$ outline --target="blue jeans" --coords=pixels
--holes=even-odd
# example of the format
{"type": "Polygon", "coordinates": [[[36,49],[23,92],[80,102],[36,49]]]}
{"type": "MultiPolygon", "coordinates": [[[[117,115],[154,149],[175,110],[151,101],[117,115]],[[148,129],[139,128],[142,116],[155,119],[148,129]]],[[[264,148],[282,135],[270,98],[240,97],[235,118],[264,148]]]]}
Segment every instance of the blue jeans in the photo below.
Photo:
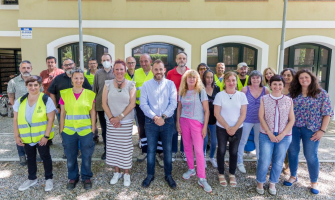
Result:
{"type": "Polygon", "coordinates": [[[25,156],[25,151],[24,146],[20,146],[16,144],[17,149],[19,157],[24,156],[25,156]]]}
{"type": "MultiPolygon", "coordinates": [[[[210,153],[209,158],[214,158],[215,153],[217,144],[216,126],[216,124],[212,125],[208,125],[208,126],[210,133],[211,140],[210,149],[210,153]]],[[[206,157],[206,152],[208,140],[208,132],[204,140],[204,144],[203,149],[205,157],[206,157]]]]}
{"type": "Polygon", "coordinates": [[[316,141],[316,142],[310,140],[310,139],[314,133],[310,130],[305,127],[301,127],[301,128],[294,126],[293,125],[292,134],[292,142],[288,150],[288,154],[289,166],[291,174],[291,176],[295,177],[297,176],[297,172],[299,160],[300,145],[300,141],[302,140],[303,148],[304,152],[303,152],[307,162],[307,165],[311,182],[315,183],[316,182],[318,181],[319,171],[318,148],[320,141],[316,141]]]}
{"type": "Polygon", "coordinates": [[[243,163],[243,158],[245,146],[248,140],[252,127],[254,130],[254,141],[256,149],[256,154],[257,160],[259,157],[259,143],[260,127],[260,123],[248,123],[244,122],[243,125],[243,130],[241,139],[238,150],[238,159],[237,163],[239,164],[243,163]]]}
{"type": "Polygon", "coordinates": [[[78,153],[78,142],[80,142],[81,148],[82,159],[81,170],[81,177],[82,181],[89,179],[93,176],[93,174],[91,170],[91,162],[92,156],[94,149],[95,144],[93,140],[93,134],[92,132],[84,136],[80,136],[76,133],[73,135],[69,135],[63,132],[61,132],[63,140],[62,142],[66,156],[67,156],[68,179],[73,180],[79,180],[79,172],[77,159],[78,153]]]}
{"type": "MultiPolygon", "coordinates": [[[[257,176],[256,178],[259,183],[264,183],[266,182],[266,178],[269,167],[272,160],[272,167],[270,173],[269,181],[272,183],[278,183],[279,179],[282,169],[287,150],[292,140],[292,136],[286,136],[278,143],[271,142],[270,138],[266,134],[260,133],[259,136],[259,148],[260,152],[259,153],[259,157],[257,167],[257,176]]],[[[276,131],[274,134],[276,137],[278,134],[276,131]]]]}
{"type": "MultiPolygon", "coordinates": [[[[176,128],[176,125],[174,126],[173,130],[172,147],[172,151],[173,153],[177,153],[178,151],[178,132],[176,128]]],[[[180,152],[184,152],[184,149],[182,137],[181,135],[180,148],[180,152]]],[[[176,124],[176,119],[177,121],[177,107],[174,112],[173,119],[174,119],[174,123],[176,124]]]]}
{"type": "Polygon", "coordinates": [[[153,120],[147,117],[145,117],[145,131],[147,138],[147,174],[150,175],[154,175],[155,173],[155,158],[157,147],[157,143],[159,138],[161,139],[163,148],[164,160],[164,169],[166,177],[171,175],[172,167],[172,137],[173,131],[175,124],[174,125],[174,120],[172,117],[168,118],[165,120],[165,124],[163,126],[159,126],[155,124],[153,120]]]}

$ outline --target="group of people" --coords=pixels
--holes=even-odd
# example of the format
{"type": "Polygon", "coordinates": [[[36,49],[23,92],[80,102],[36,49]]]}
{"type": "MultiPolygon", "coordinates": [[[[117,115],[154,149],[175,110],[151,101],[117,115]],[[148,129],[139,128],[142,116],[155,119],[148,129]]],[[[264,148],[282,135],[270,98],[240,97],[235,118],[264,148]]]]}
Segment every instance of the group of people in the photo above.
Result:
{"type": "Polygon", "coordinates": [[[253,129],[257,160],[257,192],[263,195],[267,172],[270,167],[269,194],[276,195],[275,183],[278,183],[286,156],[288,161],[284,164],[289,168],[291,175],[283,184],[291,187],[297,180],[298,159],[301,140],[303,145],[311,182],[311,193],[319,194],[318,185],[319,165],[317,153],[319,142],[326,130],[333,112],[328,94],[320,87],[314,74],[308,70],[302,69],[297,72],[288,68],[283,70],[279,76],[272,68],[265,69],[263,73],[255,70],[248,75],[248,65],[243,62],[237,65],[237,74],[232,71],[225,72],[225,63],[218,63],[214,74],[205,63],[199,64],[196,71],[186,67],[187,55],[184,51],[176,55],[177,66],[166,74],[165,64],[159,59],[152,62],[149,54],[142,54],[139,59],[141,67],[135,70],[136,62],[135,58],[129,57],[124,61],[116,60],[112,68],[112,57],[108,54],[102,55],[101,62],[103,69],[97,70],[97,60],[90,59],[87,73],[75,68],[75,64],[70,58],[64,61],[62,74],[56,66],[56,57],[47,57],[48,70],[41,72],[41,76],[31,76],[31,63],[23,60],[20,66],[21,75],[12,81],[26,85],[26,94],[15,95],[14,112],[14,134],[18,149],[24,147],[28,160],[28,180],[18,188],[22,191],[37,183],[36,170],[36,148],[44,164],[46,182],[45,191],[52,190],[52,163],[49,146],[54,135],[53,121],[57,113],[64,151],[64,156],[67,160],[68,180],[67,189],[73,190],[81,177],[85,189],[90,189],[92,185],[91,159],[98,137],[96,125],[98,116],[100,122],[105,151],[101,157],[109,165],[116,168],[110,183],[115,185],[121,177],[124,181],[124,186],[131,185],[130,174],[133,153],[132,134],[134,118],[138,127],[142,152],[137,160],[141,162],[147,159],[147,175],[142,183],[142,187],[149,187],[155,176],[155,161],[164,168],[165,180],[171,189],[175,189],[177,185],[172,176],[172,164],[178,151],[178,134],[181,135],[180,154],[184,161],[187,161],[188,169],[182,176],[186,180],[197,174],[198,183],[207,192],[213,191],[206,178],[206,156],[207,144],[210,138],[209,162],[218,170],[218,179],[221,186],[237,187],[236,169],[246,174],[243,158],[244,151],[251,129],[253,129]],[[225,176],[225,154],[229,143],[229,157],[228,182],[225,176]],[[80,149],[82,161],[80,176],[77,159],[80,149]],[[39,90],[43,85],[44,93],[39,90]],[[196,170],[194,160],[194,154],[196,161],[196,170]],[[217,154],[214,158],[217,147],[217,154]]]}

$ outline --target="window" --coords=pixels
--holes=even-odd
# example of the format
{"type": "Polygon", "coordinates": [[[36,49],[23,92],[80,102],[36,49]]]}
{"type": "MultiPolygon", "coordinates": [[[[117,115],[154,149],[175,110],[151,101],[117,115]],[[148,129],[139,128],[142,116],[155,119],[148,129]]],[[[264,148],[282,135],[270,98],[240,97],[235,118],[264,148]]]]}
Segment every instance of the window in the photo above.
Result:
{"type": "Polygon", "coordinates": [[[157,59],[161,59],[166,67],[166,71],[168,71],[172,69],[177,65],[175,62],[175,58],[177,54],[178,53],[182,51],[183,51],[183,49],[177,46],[171,44],[165,43],[148,43],[136,47],[132,49],[132,55],[135,59],[136,61],[136,69],[140,67],[140,63],[139,60],[141,55],[145,53],[149,54],[153,62],[157,59]]]}
{"type": "Polygon", "coordinates": [[[1,0],[4,2],[1,4],[6,5],[19,5],[19,4],[18,0],[1,0]]]}
{"type": "MultiPolygon", "coordinates": [[[[108,48],[99,44],[94,43],[90,43],[84,42],[83,48],[84,60],[84,67],[88,69],[88,61],[91,57],[96,58],[99,65],[99,69],[102,65],[101,64],[101,57],[104,53],[108,53],[108,48]]],[[[80,59],[79,52],[79,43],[72,43],[59,48],[58,51],[58,56],[59,60],[58,64],[59,68],[62,68],[62,64],[65,59],[68,58],[72,59],[75,63],[78,68],[80,66],[79,57],[80,59]]]]}
{"type": "Polygon", "coordinates": [[[7,91],[7,87],[9,80],[13,78],[18,74],[20,73],[19,71],[19,67],[21,60],[21,50],[19,49],[0,49],[0,83],[1,85],[0,89],[0,93],[3,93],[7,91]]]}
{"type": "Polygon", "coordinates": [[[221,62],[225,63],[226,69],[226,71],[232,71],[236,70],[237,66],[237,64],[241,62],[245,62],[248,64],[249,68],[250,71],[255,70],[257,65],[257,49],[254,48],[246,45],[234,43],[223,43],[225,44],[220,44],[209,48],[208,50],[207,48],[207,64],[211,69],[211,70],[215,71],[216,63],[221,62]]]}
{"type": "Polygon", "coordinates": [[[304,68],[308,69],[314,73],[317,77],[320,85],[324,89],[328,91],[328,87],[330,70],[331,54],[331,49],[321,45],[315,44],[298,44],[285,49],[284,60],[284,68],[292,68],[296,71],[304,68]]]}

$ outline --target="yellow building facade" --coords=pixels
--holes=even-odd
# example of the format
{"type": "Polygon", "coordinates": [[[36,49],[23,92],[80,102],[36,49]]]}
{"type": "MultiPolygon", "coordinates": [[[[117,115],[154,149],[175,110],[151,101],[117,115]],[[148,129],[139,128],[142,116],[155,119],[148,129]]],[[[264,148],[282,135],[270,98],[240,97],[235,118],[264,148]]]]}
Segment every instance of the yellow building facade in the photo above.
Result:
{"type": "MultiPolygon", "coordinates": [[[[101,57],[102,52],[109,52],[114,59],[124,59],[128,56],[137,56],[142,53],[149,53],[163,59],[168,69],[173,69],[175,53],[182,50],[188,54],[188,66],[194,69],[202,62],[214,67],[216,62],[225,62],[228,70],[234,70],[238,62],[246,61],[253,69],[263,71],[267,66],[278,70],[280,42],[284,0],[247,1],[233,0],[229,1],[211,0],[176,0],[172,1],[156,0],[149,1],[135,0],[87,0],[82,2],[83,36],[85,44],[85,62],[91,57],[101,57]]],[[[3,90],[7,75],[14,72],[17,64],[13,66],[13,72],[8,72],[8,66],[5,61],[1,61],[7,53],[15,52],[17,59],[30,60],[33,65],[33,74],[38,74],[46,68],[45,60],[46,56],[55,56],[60,63],[66,57],[71,56],[79,65],[78,52],[78,2],[61,0],[20,0],[19,5],[5,4],[6,0],[1,0],[0,11],[0,56],[1,82],[3,90]],[[32,28],[31,39],[21,39],[21,28],[32,28]]],[[[296,69],[309,68],[319,77],[320,83],[330,94],[335,102],[334,78],[335,70],[335,1],[327,1],[303,0],[299,1],[289,0],[287,11],[287,17],[285,45],[285,67],[291,67],[296,69]]]]}

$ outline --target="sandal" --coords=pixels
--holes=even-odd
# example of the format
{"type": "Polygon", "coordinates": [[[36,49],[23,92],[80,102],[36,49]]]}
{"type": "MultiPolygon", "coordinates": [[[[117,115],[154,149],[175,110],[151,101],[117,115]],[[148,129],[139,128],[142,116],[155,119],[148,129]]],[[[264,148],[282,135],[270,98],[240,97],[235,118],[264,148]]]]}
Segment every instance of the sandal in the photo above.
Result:
{"type": "Polygon", "coordinates": [[[230,186],[232,187],[236,187],[237,184],[235,175],[229,174],[229,178],[230,186]],[[235,180],[230,180],[233,178],[235,180]]]}
{"type": "Polygon", "coordinates": [[[224,175],[223,174],[219,174],[218,178],[219,176],[219,181],[221,186],[226,187],[227,185],[227,183],[224,175]]]}

